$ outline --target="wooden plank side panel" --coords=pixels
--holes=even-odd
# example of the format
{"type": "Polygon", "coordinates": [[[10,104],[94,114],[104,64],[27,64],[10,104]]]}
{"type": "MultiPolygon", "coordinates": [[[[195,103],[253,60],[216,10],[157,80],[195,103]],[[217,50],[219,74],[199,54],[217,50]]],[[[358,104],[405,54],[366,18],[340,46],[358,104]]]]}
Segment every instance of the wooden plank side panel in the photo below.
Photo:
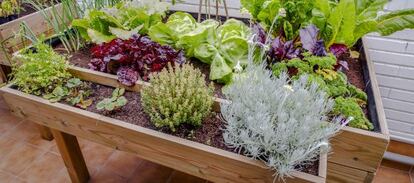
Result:
{"type": "Polygon", "coordinates": [[[328,167],[327,182],[332,183],[362,183],[366,182],[369,177],[369,172],[364,171],[344,166],[339,164],[328,162],[328,167]]]}
{"type": "Polygon", "coordinates": [[[375,172],[380,164],[388,144],[389,140],[387,136],[377,133],[349,127],[345,127],[340,134],[334,137],[331,141],[333,148],[333,152],[328,160],[330,162],[340,164],[358,169],[363,170],[370,172],[375,172]]]}
{"type": "MultiPolygon", "coordinates": [[[[246,157],[180,138],[109,118],[61,104],[52,104],[41,98],[28,95],[22,93],[8,88],[2,88],[3,94],[6,101],[14,113],[55,129],[100,143],[120,150],[134,153],[144,159],[205,179],[216,182],[273,182],[272,172],[264,168],[263,164],[257,161],[252,160],[246,157]]],[[[311,175],[299,172],[293,172],[293,178],[286,180],[289,182],[325,182],[324,178],[311,175]]]]}

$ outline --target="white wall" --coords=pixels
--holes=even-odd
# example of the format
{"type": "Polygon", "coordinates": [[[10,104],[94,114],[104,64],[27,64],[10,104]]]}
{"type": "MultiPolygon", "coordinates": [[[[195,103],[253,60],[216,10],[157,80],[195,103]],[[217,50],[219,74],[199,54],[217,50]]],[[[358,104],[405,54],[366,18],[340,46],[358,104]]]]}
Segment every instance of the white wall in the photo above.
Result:
{"type": "MultiPolygon", "coordinates": [[[[365,45],[368,49],[368,53],[374,63],[378,81],[386,115],[388,125],[392,139],[398,140],[414,144],[414,30],[405,30],[386,37],[381,37],[376,34],[366,36],[366,40],[365,45]]],[[[414,0],[393,0],[386,7],[387,10],[394,10],[406,8],[414,8],[414,0]]]]}

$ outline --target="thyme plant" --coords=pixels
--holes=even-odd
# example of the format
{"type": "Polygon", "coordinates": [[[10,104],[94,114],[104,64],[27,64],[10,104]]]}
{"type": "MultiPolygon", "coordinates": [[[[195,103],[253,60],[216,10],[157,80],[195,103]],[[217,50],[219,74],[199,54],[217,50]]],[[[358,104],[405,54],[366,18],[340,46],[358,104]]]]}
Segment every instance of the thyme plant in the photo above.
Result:
{"type": "Polygon", "coordinates": [[[333,100],[329,99],[326,93],[319,89],[318,85],[314,83],[310,85],[306,76],[302,76],[297,80],[291,81],[285,72],[278,77],[272,77],[271,71],[266,70],[263,64],[259,65],[251,64],[245,70],[244,76],[236,78],[232,84],[225,89],[224,94],[232,103],[222,103],[221,108],[222,118],[226,124],[223,135],[226,144],[249,157],[263,161],[270,169],[276,170],[275,177],[282,179],[293,171],[299,169],[308,163],[316,160],[321,153],[326,153],[329,149],[329,138],[335,135],[340,128],[340,118],[335,118],[332,123],[327,123],[330,119],[327,115],[332,109],[334,104],[333,100]]]}
{"type": "Polygon", "coordinates": [[[175,132],[175,128],[181,124],[186,123],[196,126],[200,126],[204,118],[210,114],[213,102],[213,87],[212,82],[208,87],[205,81],[205,76],[197,69],[190,65],[185,64],[181,66],[172,67],[169,63],[168,69],[164,68],[160,73],[151,75],[150,80],[151,86],[144,87],[142,90],[142,103],[145,111],[150,117],[152,122],[158,127],[166,126],[175,132]]]}

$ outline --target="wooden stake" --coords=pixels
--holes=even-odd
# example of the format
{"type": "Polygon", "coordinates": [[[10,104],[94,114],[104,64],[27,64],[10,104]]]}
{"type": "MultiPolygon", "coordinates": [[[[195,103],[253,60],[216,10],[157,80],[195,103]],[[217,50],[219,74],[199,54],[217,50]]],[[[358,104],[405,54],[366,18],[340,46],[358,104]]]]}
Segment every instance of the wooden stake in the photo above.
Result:
{"type": "Polygon", "coordinates": [[[71,135],[60,131],[59,130],[51,129],[52,134],[55,138],[57,146],[62,157],[68,172],[73,183],[85,183],[89,181],[90,176],[85,162],[80,148],[77,140],[76,136],[71,135]]]}

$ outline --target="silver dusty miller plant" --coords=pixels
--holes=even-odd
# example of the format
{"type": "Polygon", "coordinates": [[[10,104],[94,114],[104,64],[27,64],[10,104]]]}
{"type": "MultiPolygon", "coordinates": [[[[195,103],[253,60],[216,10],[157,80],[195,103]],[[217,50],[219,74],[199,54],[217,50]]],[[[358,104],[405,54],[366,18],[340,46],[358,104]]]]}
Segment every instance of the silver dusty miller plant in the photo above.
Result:
{"type": "Polygon", "coordinates": [[[319,90],[316,84],[309,84],[306,76],[302,77],[296,81],[290,81],[286,73],[281,74],[278,78],[272,76],[271,72],[265,69],[264,64],[250,64],[245,71],[245,76],[234,79],[234,83],[226,88],[225,95],[231,102],[221,104],[221,109],[222,117],[225,122],[224,136],[224,140],[229,147],[235,148],[238,152],[262,161],[271,169],[276,171],[275,178],[283,178],[294,170],[299,170],[308,163],[317,160],[320,153],[326,153],[329,149],[329,143],[328,139],[336,134],[341,127],[339,118],[335,118],[332,123],[328,123],[329,119],[327,115],[332,109],[334,102],[323,92],[319,90]]]}

